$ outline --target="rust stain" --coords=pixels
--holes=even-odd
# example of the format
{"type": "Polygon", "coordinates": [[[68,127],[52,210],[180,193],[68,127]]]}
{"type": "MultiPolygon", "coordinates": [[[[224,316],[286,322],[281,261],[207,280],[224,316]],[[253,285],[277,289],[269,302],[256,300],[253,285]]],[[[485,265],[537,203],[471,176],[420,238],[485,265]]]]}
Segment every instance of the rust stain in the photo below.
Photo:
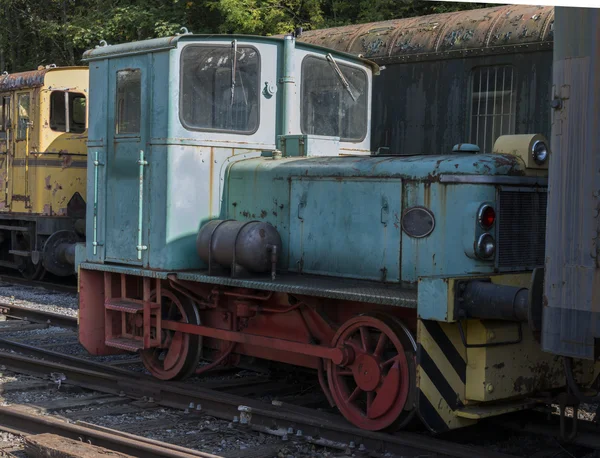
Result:
{"type": "Polygon", "coordinates": [[[50,183],[51,177],[50,175],[49,175],[45,177],[45,186],[47,190],[50,190],[52,187],[50,183]]]}
{"type": "Polygon", "coordinates": [[[62,157],[62,168],[63,170],[66,168],[70,167],[72,164],[73,160],[71,155],[65,155],[63,156],[62,157]]]}
{"type": "Polygon", "coordinates": [[[56,181],[54,187],[52,191],[52,195],[55,196],[58,191],[63,189],[63,187],[57,182],[56,181]]]}
{"type": "Polygon", "coordinates": [[[397,60],[404,61],[410,58],[422,58],[428,54],[453,53],[493,52],[492,48],[496,46],[528,46],[535,44],[551,46],[553,38],[552,24],[554,20],[554,8],[550,6],[510,5],[448,13],[444,13],[418,17],[391,20],[375,23],[346,26],[304,32],[299,41],[326,47],[356,55],[361,55],[378,63],[397,60]]]}
{"type": "Polygon", "coordinates": [[[0,92],[8,91],[25,88],[41,87],[44,83],[45,75],[49,70],[43,69],[41,70],[29,71],[5,75],[0,77],[0,92]]]}

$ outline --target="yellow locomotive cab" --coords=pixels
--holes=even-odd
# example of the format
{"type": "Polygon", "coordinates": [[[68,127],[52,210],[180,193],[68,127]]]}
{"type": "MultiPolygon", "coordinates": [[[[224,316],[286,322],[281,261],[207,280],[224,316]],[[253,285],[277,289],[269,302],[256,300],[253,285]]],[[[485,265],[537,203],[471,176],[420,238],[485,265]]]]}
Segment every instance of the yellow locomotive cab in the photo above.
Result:
{"type": "Polygon", "coordinates": [[[28,278],[41,278],[46,271],[62,276],[74,274],[72,259],[75,242],[83,240],[86,194],[88,69],[84,67],[70,67],[60,68],[52,66],[28,72],[1,75],[0,83],[0,266],[18,269],[28,278]]]}

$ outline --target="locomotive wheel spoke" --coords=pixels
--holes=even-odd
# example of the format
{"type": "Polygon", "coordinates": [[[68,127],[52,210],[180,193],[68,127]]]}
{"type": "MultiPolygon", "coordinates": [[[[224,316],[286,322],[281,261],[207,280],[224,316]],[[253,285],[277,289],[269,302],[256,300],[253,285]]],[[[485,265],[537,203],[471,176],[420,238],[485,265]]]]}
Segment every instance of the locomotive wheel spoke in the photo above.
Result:
{"type": "Polygon", "coordinates": [[[397,355],[389,359],[382,363],[382,368],[384,368],[384,369],[391,365],[392,365],[395,363],[399,363],[402,359],[402,355],[397,355]]]}
{"type": "Polygon", "coordinates": [[[360,327],[359,330],[361,339],[362,349],[366,352],[368,352],[369,347],[368,343],[369,337],[368,330],[364,327],[360,327]]]}
{"type": "Polygon", "coordinates": [[[351,394],[346,401],[347,403],[351,403],[355,401],[363,391],[360,387],[357,386],[351,394]]]}
{"type": "Polygon", "coordinates": [[[374,351],[374,356],[379,357],[380,357],[384,349],[388,342],[388,339],[385,333],[381,333],[374,351]]]}
{"type": "Polygon", "coordinates": [[[370,414],[371,414],[372,407],[375,396],[374,391],[373,393],[372,391],[367,393],[367,398],[366,413],[368,418],[371,418],[370,414]]]}
{"type": "Polygon", "coordinates": [[[172,338],[165,357],[163,363],[165,370],[169,370],[173,368],[177,362],[179,356],[183,349],[184,341],[184,335],[180,332],[175,332],[172,338]]]}
{"type": "Polygon", "coordinates": [[[355,351],[355,356],[345,367],[337,366],[330,360],[327,367],[329,386],[338,409],[351,422],[362,429],[373,430],[383,430],[407,423],[414,414],[414,408],[405,408],[410,391],[415,389],[414,363],[409,365],[409,359],[414,358],[416,349],[412,338],[404,326],[395,319],[383,314],[360,315],[351,319],[340,327],[332,342],[336,347],[351,346],[355,351]]]}

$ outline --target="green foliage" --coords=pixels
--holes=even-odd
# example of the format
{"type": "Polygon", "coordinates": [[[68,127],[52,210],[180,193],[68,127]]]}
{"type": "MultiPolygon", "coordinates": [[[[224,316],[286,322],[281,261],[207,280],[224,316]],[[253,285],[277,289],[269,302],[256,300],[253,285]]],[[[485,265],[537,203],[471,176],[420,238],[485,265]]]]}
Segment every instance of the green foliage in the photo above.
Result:
{"type": "Polygon", "coordinates": [[[468,9],[486,6],[478,4],[400,0],[0,0],[0,71],[6,70],[10,72],[35,69],[40,65],[79,65],[83,52],[104,40],[112,44],[172,35],[178,32],[183,25],[195,33],[236,33],[262,35],[282,34],[300,27],[311,29],[468,9]]]}

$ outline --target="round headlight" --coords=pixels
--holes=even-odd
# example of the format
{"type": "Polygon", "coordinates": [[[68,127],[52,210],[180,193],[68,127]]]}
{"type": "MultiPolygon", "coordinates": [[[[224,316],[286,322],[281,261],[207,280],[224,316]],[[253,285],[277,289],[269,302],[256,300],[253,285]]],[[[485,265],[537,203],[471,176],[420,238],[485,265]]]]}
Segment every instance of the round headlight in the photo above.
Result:
{"type": "Polygon", "coordinates": [[[548,149],[546,144],[542,141],[538,140],[533,144],[532,151],[532,155],[533,159],[536,164],[541,166],[547,161],[548,157],[548,149]]]}
{"type": "Polygon", "coordinates": [[[494,257],[496,247],[496,243],[493,237],[489,233],[485,233],[480,236],[477,242],[477,256],[482,259],[490,259],[494,257]]]}

